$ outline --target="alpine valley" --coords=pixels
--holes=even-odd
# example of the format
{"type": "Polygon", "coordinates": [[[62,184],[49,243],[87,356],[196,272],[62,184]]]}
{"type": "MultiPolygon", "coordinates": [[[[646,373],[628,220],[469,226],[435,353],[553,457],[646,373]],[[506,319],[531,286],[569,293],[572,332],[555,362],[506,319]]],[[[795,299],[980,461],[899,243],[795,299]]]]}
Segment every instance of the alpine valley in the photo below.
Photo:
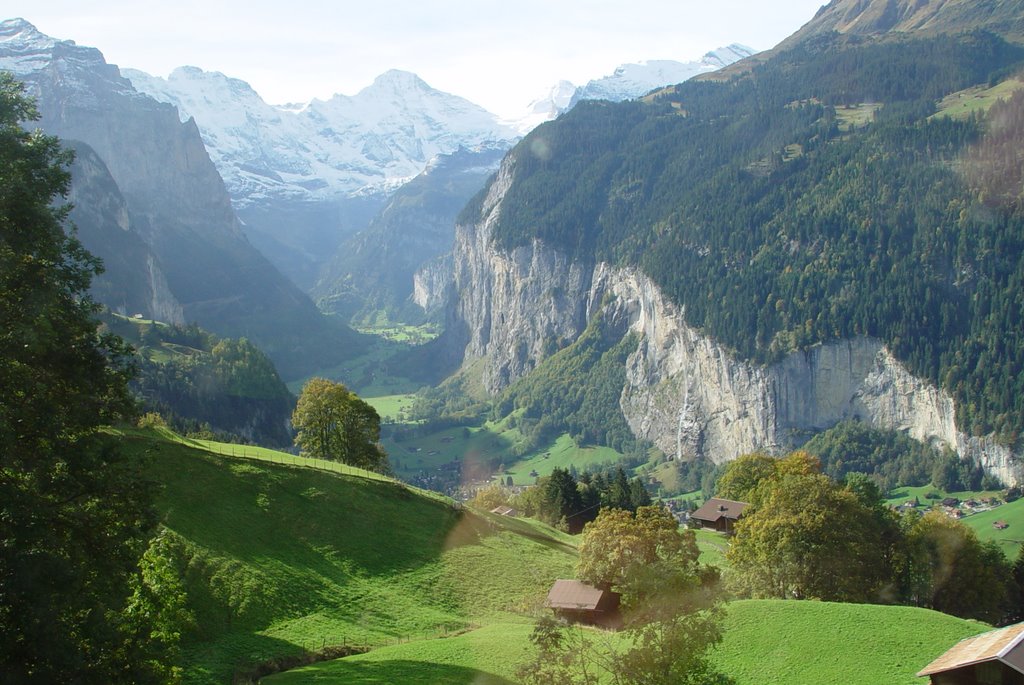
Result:
{"type": "Polygon", "coordinates": [[[183,65],[164,78],[108,63],[98,49],[47,36],[21,18],[0,22],[0,399],[0,681],[195,683],[689,683],[906,683],[957,641],[1024,617],[1024,146],[1024,0],[832,0],[767,52],[732,43],[693,61],[633,62],[580,86],[562,81],[508,120],[402,70],[386,71],[356,94],[275,106],[234,77],[183,65]],[[623,592],[596,620],[555,590],[585,582],[581,593],[623,592]],[[705,507],[716,507],[725,529],[694,531],[705,507]],[[603,627],[571,629],[550,619],[551,611],[603,627]]]}

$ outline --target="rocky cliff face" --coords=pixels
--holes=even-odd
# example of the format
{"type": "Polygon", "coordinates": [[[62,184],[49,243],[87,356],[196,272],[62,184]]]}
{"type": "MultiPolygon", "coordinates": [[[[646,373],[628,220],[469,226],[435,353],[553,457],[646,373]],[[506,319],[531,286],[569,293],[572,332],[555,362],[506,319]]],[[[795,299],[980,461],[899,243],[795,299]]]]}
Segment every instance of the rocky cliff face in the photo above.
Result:
{"type": "Polygon", "coordinates": [[[627,361],[627,379],[619,404],[634,433],[681,459],[703,457],[720,464],[752,450],[781,451],[844,419],[857,418],[878,427],[901,430],[922,441],[950,447],[1010,484],[1024,477],[1018,457],[991,439],[966,436],[956,429],[954,403],[946,393],[911,375],[877,339],[861,338],[839,341],[793,353],[767,368],[738,360],[718,343],[685,323],[682,310],[667,300],[649,278],[637,271],[574,262],[539,241],[505,254],[496,250],[489,239],[510,181],[514,156],[510,156],[489,190],[478,222],[457,227],[453,288],[447,316],[452,343],[463,349],[465,362],[482,361],[484,387],[493,394],[530,372],[541,359],[548,340],[573,340],[602,306],[613,319],[639,334],[639,344],[627,361]]]}
{"type": "Polygon", "coordinates": [[[124,315],[141,314],[147,318],[178,324],[185,323],[183,308],[170,290],[159,260],[135,228],[126,202],[104,163],[92,149],[84,143],[74,142],[75,160],[71,170],[72,180],[68,200],[73,206],[70,218],[84,247],[103,261],[104,271],[93,281],[92,292],[94,299],[107,304],[113,310],[124,315]]]}

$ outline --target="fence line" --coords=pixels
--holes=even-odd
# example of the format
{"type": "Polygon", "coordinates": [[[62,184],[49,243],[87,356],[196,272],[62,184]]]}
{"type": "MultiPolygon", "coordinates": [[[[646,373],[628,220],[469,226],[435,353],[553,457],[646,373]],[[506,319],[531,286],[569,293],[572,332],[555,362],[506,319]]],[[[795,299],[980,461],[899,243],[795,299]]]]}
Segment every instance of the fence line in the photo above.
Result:
{"type": "Polygon", "coordinates": [[[337,461],[310,458],[253,446],[202,440],[175,435],[178,442],[219,455],[285,465],[296,466],[338,473],[344,475],[357,476],[369,479],[406,485],[395,478],[356,467],[337,461]]]}
{"type": "Polygon", "coordinates": [[[395,484],[452,506],[459,506],[453,499],[440,493],[413,486],[399,479],[349,465],[338,461],[315,459],[255,446],[234,444],[190,438],[168,431],[167,433],[177,442],[218,455],[313,469],[395,484]]]}

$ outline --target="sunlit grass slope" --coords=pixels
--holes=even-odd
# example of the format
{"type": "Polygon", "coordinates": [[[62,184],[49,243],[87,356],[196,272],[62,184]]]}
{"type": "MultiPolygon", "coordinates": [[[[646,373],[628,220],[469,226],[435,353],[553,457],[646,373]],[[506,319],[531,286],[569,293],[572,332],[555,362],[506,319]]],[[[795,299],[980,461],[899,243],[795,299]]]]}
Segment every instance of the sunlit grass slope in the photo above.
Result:
{"type": "MultiPolygon", "coordinates": [[[[728,606],[723,643],[712,653],[712,661],[738,685],[909,685],[918,681],[915,673],[962,638],[988,630],[988,626],[917,608],[796,601],[750,600],[733,602],[728,606]]],[[[454,638],[415,642],[389,647],[363,655],[317,664],[266,679],[267,685],[325,685],[397,683],[408,685],[478,685],[484,683],[503,685],[514,682],[515,666],[530,657],[528,622],[497,623],[454,638]]],[[[595,633],[599,644],[609,636],[595,633]]]]}
{"type": "Polygon", "coordinates": [[[543,526],[461,511],[441,499],[427,497],[394,483],[214,454],[153,437],[125,436],[131,450],[150,455],[148,473],[163,486],[158,505],[169,533],[168,555],[183,578],[197,626],[183,642],[187,683],[229,683],[233,673],[265,660],[333,644],[385,645],[403,639],[430,638],[508,618],[510,613],[537,608],[555,578],[571,574],[576,552],[562,536],[543,526]]]}
{"type": "Polygon", "coordinates": [[[735,679],[736,685],[909,685],[922,682],[914,674],[962,638],[988,630],[989,626],[928,610],[908,607],[844,604],[807,601],[751,600],[730,603],[725,626],[725,638],[712,659],[726,673],[735,679]]]}

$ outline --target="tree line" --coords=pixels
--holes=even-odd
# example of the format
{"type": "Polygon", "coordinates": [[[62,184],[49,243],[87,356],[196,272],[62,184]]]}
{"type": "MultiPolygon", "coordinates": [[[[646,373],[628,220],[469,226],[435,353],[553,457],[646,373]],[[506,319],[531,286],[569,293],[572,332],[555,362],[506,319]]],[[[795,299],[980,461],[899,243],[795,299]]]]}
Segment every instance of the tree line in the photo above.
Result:
{"type": "Polygon", "coordinates": [[[819,460],[806,452],[796,451],[781,459],[759,454],[746,455],[731,463],[718,480],[717,491],[721,497],[748,502],[751,506],[739,520],[727,556],[730,566],[728,577],[730,591],[741,597],[795,599],[913,605],[992,623],[1019,621],[1022,613],[1024,553],[1012,564],[993,541],[981,542],[972,530],[938,510],[899,514],[886,505],[876,484],[864,474],[849,473],[841,483],[822,473],[819,460]]]}
{"type": "Polygon", "coordinates": [[[537,519],[565,531],[575,534],[581,532],[587,523],[596,519],[601,509],[608,508],[634,512],[640,507],[651,505],[651,498],[640,478],[629,478],[621,467],[609,471],[593,473],[585,472],[577,477],[570,469],[554,468],[550,476],[538,478],[536,485],[513,495],[499,484],[478,492],[472,503],[480,508],[489,510],[499,505],[506,505],[515,508],[520,514],[537,519]]]}

